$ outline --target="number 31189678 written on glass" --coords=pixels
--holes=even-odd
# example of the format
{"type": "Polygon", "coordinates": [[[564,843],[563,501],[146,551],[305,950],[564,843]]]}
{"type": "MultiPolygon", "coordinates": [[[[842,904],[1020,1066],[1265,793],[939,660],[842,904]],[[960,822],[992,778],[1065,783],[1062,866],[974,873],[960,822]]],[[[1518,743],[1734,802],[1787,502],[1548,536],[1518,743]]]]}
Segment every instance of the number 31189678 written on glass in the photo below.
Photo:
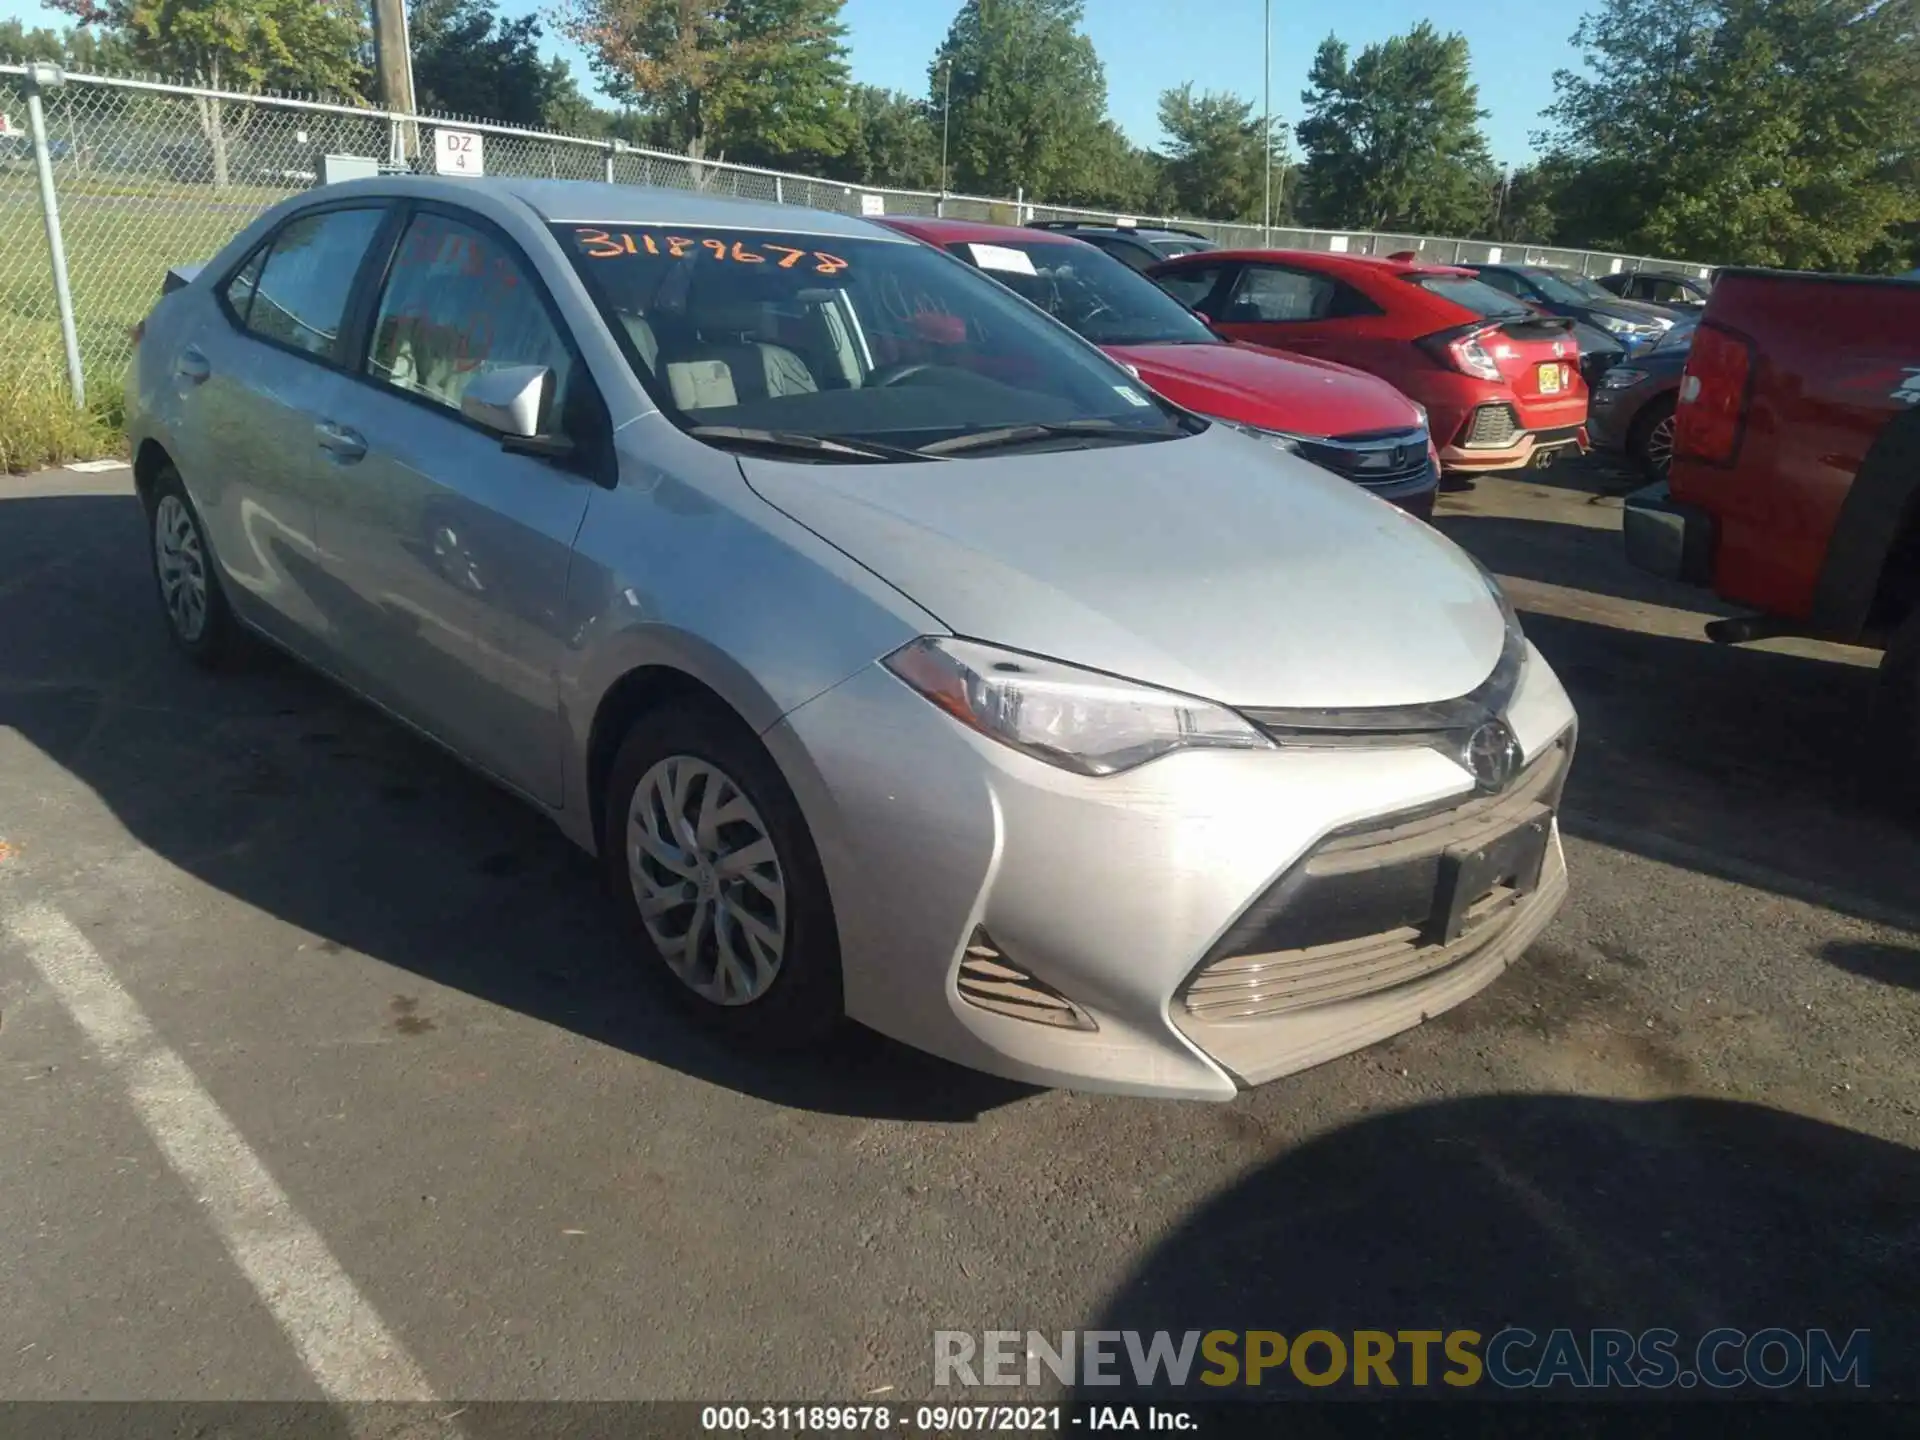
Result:
{"type": "Polygon", "coordinates": [[[608,260],[644,254],[672,258],[704,257],[731,263],[754,264],[772,263],[779,269],[793,269],[811,261],[807,268],[819,275],[834,275],[848,267],[848,261],[825,252],[790,246],[765,240],[728,240],[718,237],[694,237],[580,227],[574,232],[582,254],[594,260],[608,260]]]}

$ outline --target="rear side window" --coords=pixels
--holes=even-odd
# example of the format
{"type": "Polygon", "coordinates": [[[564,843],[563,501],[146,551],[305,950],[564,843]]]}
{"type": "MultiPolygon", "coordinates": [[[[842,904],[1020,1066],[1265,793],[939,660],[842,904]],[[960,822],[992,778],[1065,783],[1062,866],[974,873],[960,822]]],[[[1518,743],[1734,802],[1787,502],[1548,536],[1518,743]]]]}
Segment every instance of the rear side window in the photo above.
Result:
{"type": "Polygon", "coordinates": [[[1527,288],[1520,278],[1507,272],[1495,270],[1486,270],[1478,273],[1480,283],[1507,294],[1517,296],[1524,294],[1527,288]]]}
{"type": "Polygon", "coordinates": [[[1181,268],[1152,277],[1162,290],[1190,308],[1196,308],[1203,304],[1215,287],[1220,273],[1220,266],[1208,265],[1181,268]]]}
{"type": "Polygon", "coordinates": [[[1143,271],[1160,261],[1162,257],[1144,245],[1125,239],[1103,236],[1081,236],[1135,269],[1143,271]]]}
{"type": "Polygon", "coordinates": [[[1415,275],[1406,277],[1409,283],[1484,317],[1500,317],[1528,313],[1516,299],[1478,280],[1455,275],[1415,275]]]}
{"type": "Polygon", "coordinates": [[[267,247],[263,246],[255,251],[249,260],[232,277],[223,288],[221,293],[233,315],[244,325],[247,320],[251,304],[267,254],[267,247]]]}
{"type": "Polygon", "coordinates": [[[548,397],[551,415],[563,414],[572,370],[572,357],[516,251],[490,233],[439,214],[424,212],[413,217],[395,256],[373,328],[366,370],[373,378],[456,411],[475,377],[504,367],[541,366],[553,372],[548,397]]]}
{"type": "Polygon", "coordinates": [[[354,278],[385,213],[379,208],[329,210],[299,216],[283,227],[270,244],[243,321],[248,331],[288,347],[329,360],[337,360],[341,325],[354,278]]]}
{"type": "Polygon", "coordinates": [[[1267,266],[1249,266],[1243,273],[1224,318],[1228,323],[1279,323],[1312,321],[1326,318],[1331,312],[1337,288],[1336,282],[1325,276],[1267,266]]]}

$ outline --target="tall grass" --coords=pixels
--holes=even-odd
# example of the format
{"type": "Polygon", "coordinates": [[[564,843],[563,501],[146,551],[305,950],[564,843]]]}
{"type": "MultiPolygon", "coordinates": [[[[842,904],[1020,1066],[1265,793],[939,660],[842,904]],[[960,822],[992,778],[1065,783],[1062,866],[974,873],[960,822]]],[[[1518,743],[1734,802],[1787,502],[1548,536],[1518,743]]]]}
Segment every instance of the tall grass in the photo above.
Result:
{"type": "Polygon", "coordinates": [[[24,355],[16,347],[0,353],[0,473],[16,473],[74,460],[106,457],[125,452],[119,428],[120,390],[107,376],[89,377],[89,394],[92,398],[96,382],[106,388],[85,410],[74,405],[69,394],[64,361],[58,344],[30,345],[24,355]]]}

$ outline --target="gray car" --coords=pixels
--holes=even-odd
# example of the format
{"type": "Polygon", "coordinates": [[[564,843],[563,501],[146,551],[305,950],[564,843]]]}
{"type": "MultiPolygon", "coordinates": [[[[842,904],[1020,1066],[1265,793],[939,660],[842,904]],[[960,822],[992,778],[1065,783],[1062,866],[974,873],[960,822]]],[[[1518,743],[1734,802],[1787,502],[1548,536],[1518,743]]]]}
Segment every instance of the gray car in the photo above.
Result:
{"type": "Polygon", "coordinates": [[[1433,530],[1268,442],[1174,408],[1067,329],[960,261],[857,219],[671,192],[564,182],[396,177],[326,186],[273,208],[196,273],[175,275],[139,338],[126,407],[160,599],[174,640],[195,661],[224,663],[261,635],[374,702],[540,809],[601,860],[638,961],[698,1015],[754,1048],[826,1034],[843,1015],[948,1058],[1035,1083],[1216,1099],[1418,1023],[1481,988],[1525,950],[1567,893],[1555,812],[1573,747],[1574,712],[1489,575],[1433,530]]]}

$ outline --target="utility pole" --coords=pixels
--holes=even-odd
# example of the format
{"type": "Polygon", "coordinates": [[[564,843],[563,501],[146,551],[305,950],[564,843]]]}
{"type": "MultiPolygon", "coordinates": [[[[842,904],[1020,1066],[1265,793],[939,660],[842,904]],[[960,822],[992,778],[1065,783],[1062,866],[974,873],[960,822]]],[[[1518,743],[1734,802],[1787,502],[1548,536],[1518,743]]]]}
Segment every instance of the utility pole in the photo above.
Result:
{"type": "Polygon", "coordinates": [[[372,15],[380,96],[381,101],[390,112],[412,114],[415,108],[410,48],[405,0],[373,0],[372,15]]]}
{"type": "Polygon", "coordinates": [[[1271,98],[1271,0],[1265,0],[1264,14],[1263,114],[1263,245],[1271,247],[1271,231],[1273,214],[1271,149],[1272,127],[1271,98]]]}
{"type": "Polygon", "coordinates": [[[942,117],[942,143],[940,177],[940,187],[943,199],[949,188],[948,153],[952,57],[950,53],[944,60],[944,83],[942,117]]]}

